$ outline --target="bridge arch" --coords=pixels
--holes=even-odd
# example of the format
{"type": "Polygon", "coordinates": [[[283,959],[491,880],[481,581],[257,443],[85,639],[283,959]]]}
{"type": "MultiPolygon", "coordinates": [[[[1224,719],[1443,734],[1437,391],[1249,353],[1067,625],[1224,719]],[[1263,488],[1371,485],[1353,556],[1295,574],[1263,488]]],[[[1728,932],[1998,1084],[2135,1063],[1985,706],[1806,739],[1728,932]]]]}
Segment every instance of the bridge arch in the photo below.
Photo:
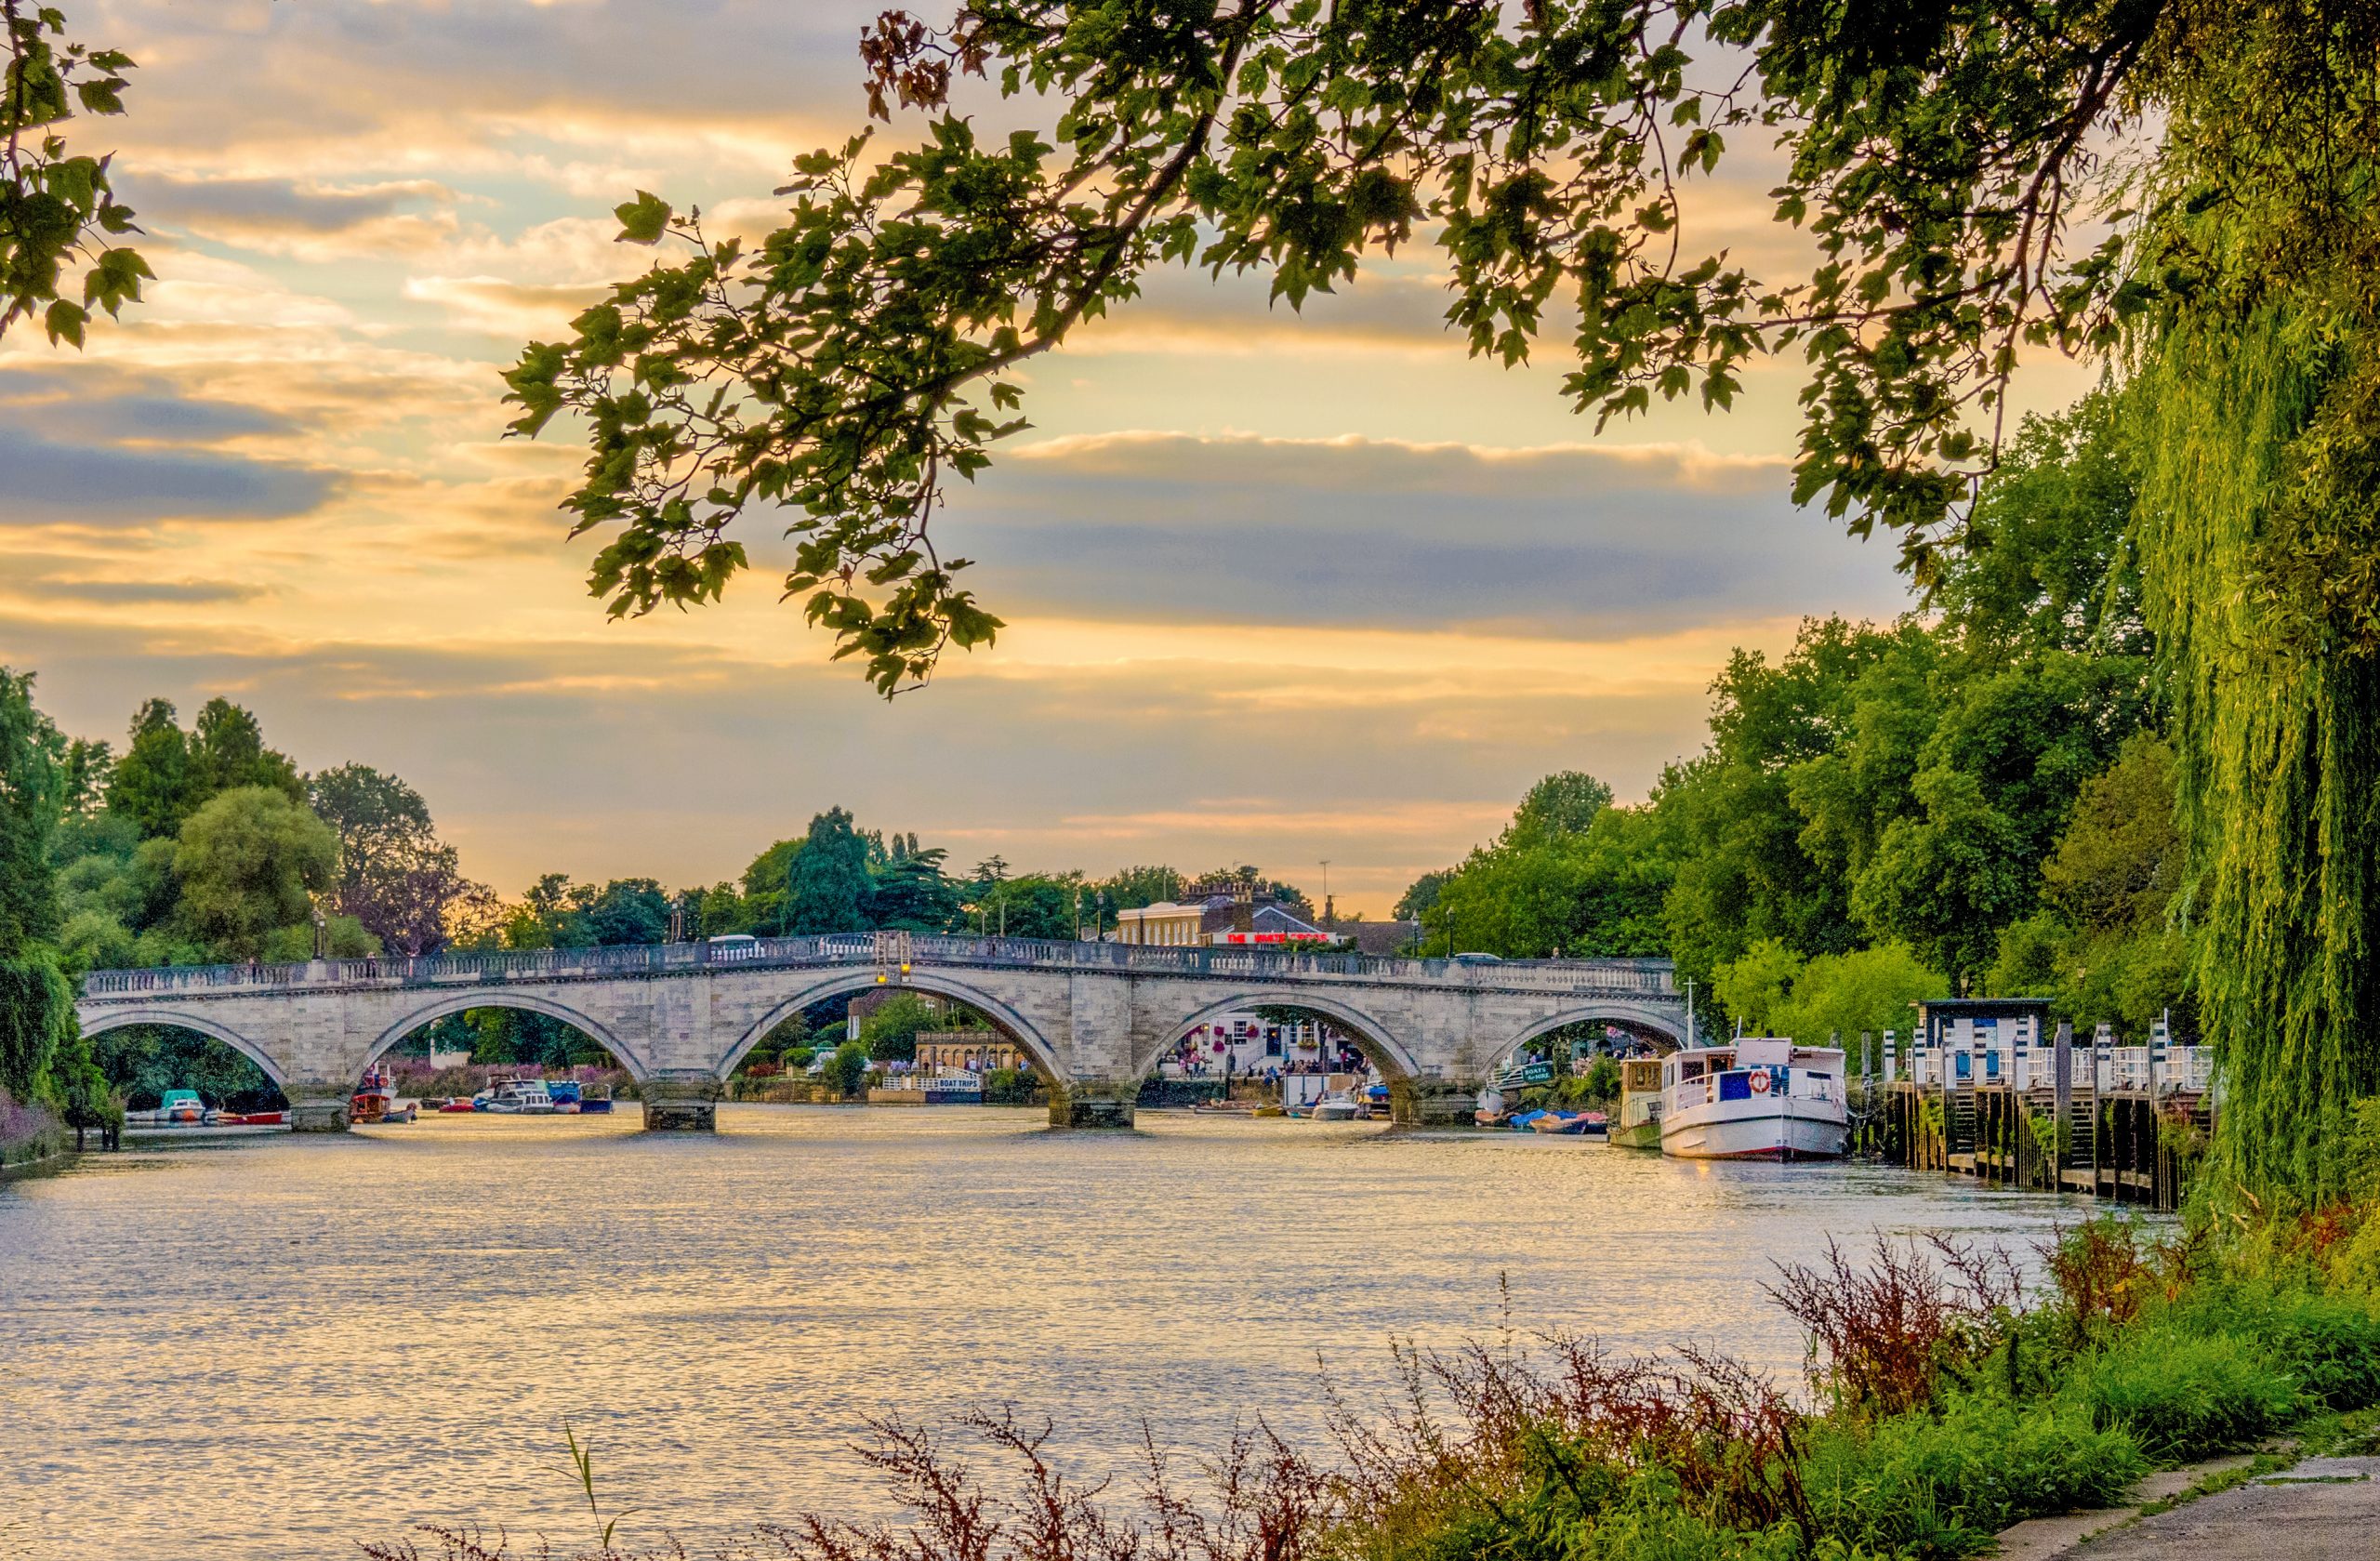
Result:
{"type": "Polygon", "coordinates": [[[817,982],[774,1005],[739,1037],[714,1070],[720,1078],[728,1079],[749,1051],[784,1021],[806,1008],[839,996],[871,989],[919,991],[962,1002],[988,1015],[1001,1030],[1025,1050],[1046,1078],[1061,1085],[1073,1081],[1075,1076],[1051,1042],[1031,1021],[1006,1003],[968,984],[935,972],[914,970],[899,983],[879,983],[873,968],[845,972],[817,982]]]}
{"type": "Polygon", "coordinates": [[[359,1065],[359,1073],[405,1037],[443,1017],[473,1009],[508,1008],[539,1013],[578,1029],[601,1045],[639,1080],[646,1079],[650,1071],[645,1062],[617,1038],[608,1026],[579,1011],[545,996],[496,986],[445,994],[415,1010],[384,1031],[368,1049],[359,1065]]]}
{"type": "Polygon", "coordinates": [[[229,1046],[260,1067],[274,1086],[286,1093],[289,1082],[285,1070],[264,1048],[232,1029],[191,1012],[169,1009],[120,1010],[110,1008],[93,1015],[79,1015],[85,1036],[95,1036],[121,1028],[144,1025],[185,1029],[209,1037],[229,1046]]]}
{"type": "Polygon", "coordinates": [[[1422,1077],[1424,1071],[1384,1023],[1327,992],[1305,988],[1255,989],[1202,1007],[1172,1024],[1147,1057],[1134,1059],[1143,1077],[1153,1071],[1186,1031],[1223,1014],[1261,1006],[1291,1007],[1309,1011],[1338,1022],[1354,1038],[1366,1056],[1381,1068],[1383,1078],[1410,1079],[1422,1077]]]}
{"type": "Polygon", "coordinates": [[[1534,1023],[1495,1049],[1485,1061],[1491,1072],[1522,1048],[1548,1032],[1575,1024],[1599,1022],[1630,1025],[1658,1033],[1675,1045],[1684,1046],[1686,1038],[1682,1014],[1675,1016],[1652,1005],[1634,1003],[1622,999],[1606,999],[1577,1006],[1534,1023]]]}

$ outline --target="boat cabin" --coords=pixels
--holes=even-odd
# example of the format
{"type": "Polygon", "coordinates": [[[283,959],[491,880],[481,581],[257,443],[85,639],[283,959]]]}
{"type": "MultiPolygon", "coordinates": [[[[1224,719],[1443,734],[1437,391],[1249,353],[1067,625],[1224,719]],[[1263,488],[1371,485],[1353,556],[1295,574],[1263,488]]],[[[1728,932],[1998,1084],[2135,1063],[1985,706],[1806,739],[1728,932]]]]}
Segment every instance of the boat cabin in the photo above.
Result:
{"type": "Polygon", "coordinates": [[[1662,1061],[1662,1092],[1673,1107],[1767,1095],[1825,1101],[1841,1099],[1844,1052],[1839,1048],[1804,1047],[1790,1038],[1740,1038],[1729,1044],[1675,1052],[1662,1061]]]}

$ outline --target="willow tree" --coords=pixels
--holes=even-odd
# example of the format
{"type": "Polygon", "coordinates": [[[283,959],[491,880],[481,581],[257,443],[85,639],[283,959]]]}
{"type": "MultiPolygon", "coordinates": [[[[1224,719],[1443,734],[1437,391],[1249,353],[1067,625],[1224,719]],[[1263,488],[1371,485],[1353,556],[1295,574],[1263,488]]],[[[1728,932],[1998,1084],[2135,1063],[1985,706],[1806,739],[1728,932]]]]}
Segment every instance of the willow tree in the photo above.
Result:
{"type": "Polygon", "coordinates": [[[2157,596],[2183,706],[2202,914],[2221,934],[2204,982],[2234,1057],[2234,1166],[2251,1183],[2317,1194],[2334,1184],[2319,1122],[2374,1080],[2360,955],[2373,824],[2356,800],[2366,721],[2362,348],[2375,0],[969,0],[945,27],[890,12],[861,41],[873,113],[910,126],[888,151],[865,137],[796,159],[785,223],[747,246],[647,192],[619,208],[625,240],[683,247],[577,318],[571,340],[534,345],[508,377],[527,434],[568,409],[588,430],[589,461],[565,508],[602,540],[589,582],[616,615],[714,600],[747,561],[736,531],[747,510],[788,518],[799,549],[785,588],[887,695],[924,681],[945,648],[987,642],[1001,626],[934,546],[931,522],[949,478],[974,479],[1024,423],[1022,367],[1170,264],[1258,272],[1293,307],[1405,243],[1435,245],[1450,277],[1448,322],[1475,353],[1517,363],[1552,332],[1567,332],[1565,396],[1601,422],[1682,397],[1725,408],[1757,356],[1794,359],[1805,377],[1793,493],[1864,535],[1884,527],[1923,583],[1993,456],[2017,358],[2030,348],[2125,361],[2171,394],[2149,397],[2161,469],[2147,491],[2157,596]],[[1731,142],[1750,142],[1809,264],[1765,278],[1692,237],[1731,142]],[[1005,135],[954,111],[953,90],[1019,99],[1005,135]]]}

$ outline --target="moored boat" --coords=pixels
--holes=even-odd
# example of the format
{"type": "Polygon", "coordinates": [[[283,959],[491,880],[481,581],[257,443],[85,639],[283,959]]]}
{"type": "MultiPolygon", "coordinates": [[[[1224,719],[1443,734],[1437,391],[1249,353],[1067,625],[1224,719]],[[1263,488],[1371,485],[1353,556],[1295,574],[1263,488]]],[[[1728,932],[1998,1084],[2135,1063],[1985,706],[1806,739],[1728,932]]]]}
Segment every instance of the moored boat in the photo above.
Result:
{"type": "Polygon", "coordinates": [[[1528,1124],[1530,1131],[1541,1134],[1580,1135],[1588,1131],[1591,1118],[1597,1115],[1584,1111],[1567,1113],[1554,1108],[1535,1115],[1528,1124]]]}
{"type": "Polygon", "coordinates": [[[1665,1156],[1687,1158],[1750,1158],[1781,1160],[1840,1158],[1846,1150],[1848,1123],[1842,1072],[1845,1053],[1838,1048],[1804,1047],[1786,1038],[1757,1038],[1675,1052],[1663,1062],[1664,1090],[1660,1120],[1660,1144],[1665,1156]]]}
{"type": "Polygon", "coordinates": [[[1660,1149],[1660,1119],[1663,1096],[1663,1067],[1661,1058],[1631,1058],[1620,1063],[1621,1083],[1619,1118],[1609,1127],[1608,1141],[1618,1146],[1653,1150],[1660,1149]]]}
{"type": "Polygon", "coordinates": [[[549,1115],[555,1112],[555,1105],[545,1082],[538,1078],[515,1078],[491,1080],[489,1087],[472,1097],[472,1109],[476,1112],[503,1115],[521,1114],[549,1115]]]}
{"type": "Polygon", "coordinates": [[[1372,1114],[1368,1105],[1345,1093],[1324,1096],[1314,1104],[1310,1113],[1312,1119],[1318,1121],[1344,1121],[1368,1119],[1372,1114]]]}
{"type": "Polygon", "coordinates": [[[367,1067],[361,1082],[350,1100],[350,1121],[358,1125],[412,1121],[418,1108],[418,1102],[399,1100],[390,1068],[377,1062],[367,1067]]]}

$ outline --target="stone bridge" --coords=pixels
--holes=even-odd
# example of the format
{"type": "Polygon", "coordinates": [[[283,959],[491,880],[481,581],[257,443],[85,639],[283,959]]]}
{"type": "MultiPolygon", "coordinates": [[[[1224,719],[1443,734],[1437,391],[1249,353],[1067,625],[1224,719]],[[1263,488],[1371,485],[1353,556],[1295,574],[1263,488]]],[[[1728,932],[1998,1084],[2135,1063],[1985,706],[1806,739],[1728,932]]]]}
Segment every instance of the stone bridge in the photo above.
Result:
{"type": "Polygon", "coordinates": [[[785,1020],[823,1000],[875,987],[906,987],[970,1004],[1020,1044],[1050,1083],[1053,1125],[1129,1125],[1141,1081],[1192,1026],[1259,1004],[1292,1005],[1318,1013],[1355,1042],[1387,1078],[1397,1122],[1467,1121],[1474,1090],[1515,1049],[1554,1026],[1596,1020],[1677,1040],[1687,1023],[1667,960],[1501,961],[1376,959],[1339,954],[880,933],[661,946],[90,972],[76,1008],[86,1034],[136,1024],[180,1026],[214,1037],[256,1061],[291,1100],[298,1127],[343,1128],[348,1098],[368,1064],[427,1023],[470,1008],[507,1007],[547,1014],[588,1033],[638,1079],[648,1127],[709,1127],[726,1081],[747,1052],[785,1020]]]}

